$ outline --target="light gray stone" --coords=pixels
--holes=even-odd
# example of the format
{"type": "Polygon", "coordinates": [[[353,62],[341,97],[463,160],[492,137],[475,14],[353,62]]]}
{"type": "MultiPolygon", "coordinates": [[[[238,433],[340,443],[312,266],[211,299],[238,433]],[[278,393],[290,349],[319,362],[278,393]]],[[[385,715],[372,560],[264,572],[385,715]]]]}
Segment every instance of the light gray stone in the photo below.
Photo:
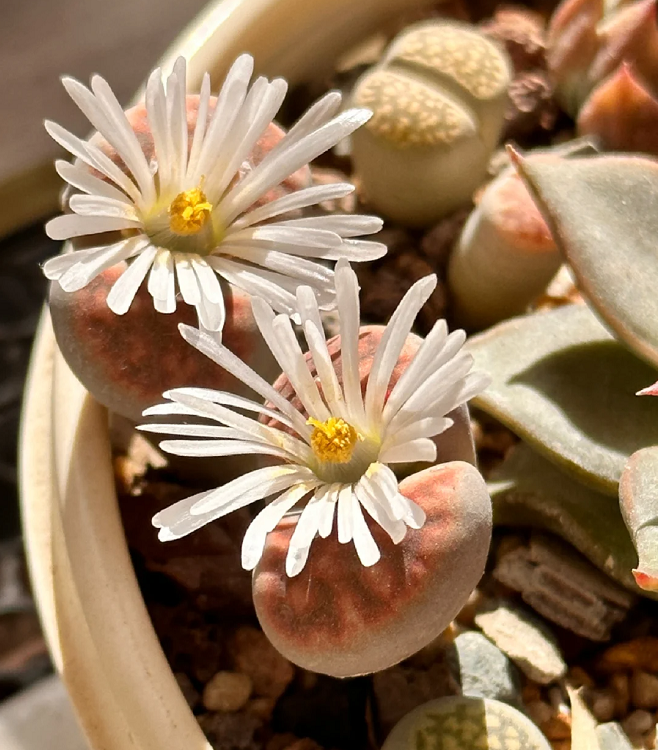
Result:
{"type": "Polygon", "coordinates": [[[555,640],[543,624],[526,612],[506,604],[501,603],[496,609],[479,613],[475,618],[475,623],[484,633],[502,651],[531,679],[541,684],[548,684],[561,678],[567,672],[567,666],[562,657],[558,646],[555,640]]]}
{"type": "Polygon", "coordinates": [[[508,657],[486,637],[480,633],[474,631],[463,633],[456,638],[454,644],[457,651],[459,666],[459,676],[463,695],[490,698],[502,701],[519,708],[522,704],[519,688],[517,670],[508,657]]]}
{"type": "Polygon", "coordinates": [[[615,722],[610,722],[601,724],[596,727],[596,734],[600,750],[633,750],[633,746],[619,723],[615,722]]]}

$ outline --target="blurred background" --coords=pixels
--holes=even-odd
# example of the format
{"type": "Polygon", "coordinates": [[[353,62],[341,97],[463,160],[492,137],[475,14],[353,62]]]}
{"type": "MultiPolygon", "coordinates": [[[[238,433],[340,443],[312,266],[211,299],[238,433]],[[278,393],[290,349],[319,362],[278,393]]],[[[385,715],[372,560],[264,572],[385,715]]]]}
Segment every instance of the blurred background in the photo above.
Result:
{"type": "Polygon", "coordinates": [[[106,78],[122,102],[128,103],[159,58],[205,4],[206,0],[26,0],[20,3],[3,0],[0,29],[0,101],[4,102],[0,110],[0,749],[5,750],[76,750],[86,747],[76,728],[59,681],[54,678],[29,589],[22,551],[16,470],[18,433],[23,385],[29,361],[31,344],[47,288],[39,264],[59,251],[58,243],[51,242],[43,232],[43,222],[56,213],[61,183],[54,170],[53,160],[64,155],[43,129],[43,119],[53,119],[80,136],[86,136],[85,119],[66,94],[58,78],[65,73],[86,82],[94,72],[106,78]]]}

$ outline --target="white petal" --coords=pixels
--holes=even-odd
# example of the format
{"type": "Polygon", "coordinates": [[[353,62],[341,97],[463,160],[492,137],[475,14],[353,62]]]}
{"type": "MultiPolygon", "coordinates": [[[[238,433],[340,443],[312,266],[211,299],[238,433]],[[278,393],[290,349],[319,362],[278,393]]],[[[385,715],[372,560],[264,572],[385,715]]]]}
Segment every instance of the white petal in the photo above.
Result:
{"type": "Polygon", "coordinates": [[[140,240],[138,245],[135,241],[126,240],[100,249],[93,254],[86,255],[59,277],[59,282],[63,290],[70,293],[82,289],[94,278],[108,268],[129,257],[135,250],[139,250],[146,245],[147,240],[140,240]]]}
{"type": "Polygon", "coordinates": [[[259,241],[273,242],[279,244],[305,247],[334,248],[342,246],[341,237],[334,232],[310,227],[290,227],[275,223],[269,225],[247,228],[231,234],[227,239],[232,243],[259,241]]]}
{"type": "Polygon", "coordinates": [[[191,387],[182,387],[174,390],[165,392],[164,397],[169,398],[169,394],[180,394],[187,395],[206,400],[216,403],[262,414],[267,416],[293,429],[293,425],[289,418],[279,412],[264,405],[243,397],[230,393],[211,389],[191,387]]]}
{"type": "Polygon", "coordinates": [[[126,219],[141,225],[141,221],[132,203],[126,198],[119,200],[105,196],[85,195],[76,194],[70,198],[69,205],[72,211],[78,215],[83,216],[109,217],[126,219]]]}
{"type": "Polygon", "coordinates": [[[153,423],[140,425],[135,428],[141,431],[162,434],[166,434],[204,438],[228,438],[234,435],[235,431],[231,428],[213,425],[199,424],[178,424],[153,423]]]}
{"type": "Polygon", "coordinates": [[[159,443],[160,449],[165,452],[184,457],[214,457],[251,454],[258,455],[271,455],[289,461],[294,461],[297,457],[284,449],[271,445],[267,445],[261,442],[229,439],[230,440],[166,440],[159,443]]]}
{"type": "Polygon", "coordinates": [[[159,248],[153,263],[149,276],[147,288],[153,299],[159,303],[160,311],[166,313],[172,313],[176,307],[174,260],[171,252],[165,249],[159,248]]]}
{"type": "Polygon", "coordinates": [[[113,185],[95,176],[86,168],[78,164],[72,164],[63,160],[57,160],[55,163],[56,170],[61,177],[72,186],[88,194],[102,196],[118,200],[127,201],[131,200],[125,194],[113,185]]]}
{"type": "Polygon", "coordinates": [[[290,578],[299,574],[307,562],[311,545],[318,531],[323,502],[322,495],[316,492],[302,512],[291,537],[285,563],[286,573],[290,578]]]}
{"type": "Polygon", "coordinates": [[[336,291],[340,322],[343,385],[345,400],[350,418],[358,424],[363,424],[365,416],[359,373],[358,336],[360,320],[360,308],[358,294],[359,289],[356,275],[345,261],[339,261],[335,272],[336,278],[336,291]]]}
{"type": "Polygon", "coordinates": [[[193,174],[196,168],[203,143],[207,125],[210,94],[210,75],[206,72],[203,77],[200,89],[199,100],[196,123],[188,160],[186,182],[188,182],[191,174],[193,174]]]}
{"type": "Polygon", "coordinates": [[[309,461],[312,455],[308,446],[299,440],[276,427],[265,425],[256,420],[238,413],[219,404],[187,395],[177,389],[166,393],[168,397],[196,411],[199,416],[217,421],[228,426],[232,427],[240,432],[240,437],[252,441],[260,442],[278,449],[282,448],[298,460],[305,463],[309,461]]]}
{"type": "Polygon", "coordinates": [[[292,487],[267,505],[254,519],[248,528],[243,539],[241,556],[242,560],[242,567],[247,570],[252,570],[259,562],[265,546],[267,534],[274,530],[289,510],[317,485],[317,483],[309,483],[292,487]]]}
{"type": "Polygon", "coordinates": [[[212,303],[223,303],[223,293],[217,275],[205,259],[200,256],[195,255],[190,257],[193,269],[197,277],[202,296],[212,303]]]}
{"type": "MultiPolygon", "coordinates": [[[[332,530],[334,517],[337,505],[339,493],[341,486],[340,484],[325,485],[321,488],[323,492],[322,497],[322,506],[318,526],[318,535],[322,538],[326,538],[330,536],[332,530]]],[[[320,495],[321,491],[319,489],[317,495],[320,495]]]]}
{"type": "Polygon", "coordinates": [[[125,314],[129,309],[138,290],[145,278],[151,266],[157,252],[156,248],[149,245],[128,267],[114,284],[107,297],[107,305],[114,312],[119,315],[125,314]]]}
{"type": "Polygon", "coordinates": [[[381,554],[377,546],[370,530],[364,518],[358,501],[354,494],[350,493],[350,499],[352,506],[352,534],[355,547],[359,559],[364,567],[369,567],[375,564],[379,561],[381,554]]]}
{"type": "Polygon", "coordinates": [[[344,238],[359,236],[380,231],[383,225],[383,221],[380,217],[354,214],[334,215],[291,219],[279,222],[279,226],[285,226],[305,228],[313,228],[333,232],[344,238]]]}
{"type": "Polygon", "coordinates": [[[278,466],[261,468],[241,476],[225,485],[221,489],[216,495],[203,498],[193,505],[190,509],[190,513],[194,516],[212,513],[219,509],[227,513],[273,494],[284,490],[297,483],[304,483],[315,478],[311,471],[305,467],[293,465],[278,466]]]}
{"type": "Polygon", "coordinates": [[[437,450],[435,443],[428,438],[417,438],[417,439],[402,443],[402,442],[385,449],[380,453],[379,460],[386,463],[401,463],[421,461],[424,462],[436,462],[437,450]]]}
{"type": "Polygon", "coordinates": [[[82,260],[105,250],[107,246],[103,245],[104,246],[88,248],[83,250],[70,251],[64,252],[47,260],[42,267],[45,276],[50,280],[56,280],[71,267],[75,265],[82,260]]]}
{"type": "Polygon", "coordinates": [[[307,321],[304,326],[304,333],[319,377],[322,385],[323,396],[330,410],[334,416],[347,417],[346,407],[342,391],[330,356],[322,328],[318,329],[311,321],[307,321]]]}
{"type": "Polygon", "coordinates": [[[371,369],[366,389],[365,400],[366,413],[371,427],[379,427],[382,422],[382,410],[386,393],[391,376],[418,313],[435,289],[437,281],[436,276],[432,275],[417,281],[407,292],[398,306],[385,330],[377,349],[371,369]]]}
{"type": "Polygon", "coordinates": [[[65,240],[75,237],[125,229],[136,229],[142,225],[139,221],[113,217],[81,216],[74,214],[65,214],[56,217],[48,222],[45,227],[46,233],[52,240],[65,240]]]}
{"type": "Polygon", "coordinates": [[[58,143],[89,166],[99,171],[123,190],[133,201],[139,207],[143,206],[143,198],[137,187],[128,176],[99,149],[91,144],[83,141],[56,123],[47,120],[44,125],[50,136],[58,143]]]}
{"type": "MultiPolygon", "coordinates": [[[[259,87],[261,79],[257,79],[247,96],[244,106],[226,143],[224,153],[229,156],[218,161],[220,168],[214,167],[208,176],[206,193],[212,203],[216,203],[228,187],[244,161],[248,159],[259,139],[278,112],[287,91],[287,83],[282,79],[276,79],[259,87]]],[[[219,215],[224,216],[220,208],[219,215]]]]}
{"type": "Polygon", "coordinates": [[[355,186],[350,183],[337,183],[326,185],[317,185],[307,188],[300,189],[269,202],[250,211],[232,223],[226,236],[230,236],[232,232],[263,222],[287,212],[312,206],[322,202],[340,199],[354,192],[355,186]]]}
{"type": "Polygon", "coordinates": [[[172,158],[172,181],[176,184],[181,185],[186,174],[187,168],[188,140],[186,101],[186,65],[185,58],[179,56],[174,64],[172,74],[168,77],[166,94],[167,102],[167,112],[172,158]]]}
{"type": "MultiPolygon", "coordinates": [[[[325,266],[298,256],[293,256],[273,250],[243,245],[245,246],[233,246],[230,252],[233,256],[270,270],[290,277],[290,284],[297,285],[301,282],[320,289],[333,293],[333,271],[325,266]]],[[[326,291],[323,298],[327,296],[326,291]]]]}
{"type": "Polygon", "coordinates": [[[220,153],[224,151],[227,138],[233,129],[236,120],[244,104],[250,79],[253,72],[253,58],[247,54],[243,54],[236,59],[229,71],[218,95],[216,105],[205,135],[198,160],[194,169],[188,170],[188,178],[192,184],[198,184],[202,176],[217,160],[220,153]]]}
{"type": "Polygon", "coordinates": [[[297,286],[294,282],[283,275],[261,269],[255,269],[224,258],[210,256],[207,261],[215,271],[225,278],[228,282],[244,290],[253,297],[261,297],[265,299],[278,311],[292,315],[295,311],[295,296],[286,287],[297,286]]]}
{"type": "Polygon", "coordinates": [[[101,104],[110,124],[110,129],[102,133],[107,139],[116,148],[117,152],[133,175],[146,202],[151,203],[155,201],[156,195],[154,182],[147,162],[139,142],[121,106],[108,83],[102,78],[96,75],[91,78],[91,87],[96,97],[97,101],[101,104]]]}
{"type": "Polygon", "coordinates": [[[405,537],[407,528],[404,522],[400,520],[395,520],[391,516],[375,497],[368,492],[365,485],[361,482],[355,485],[354,491],[362,506],[379,526],[386,532],[394,543],[397,544],[405,537]]]}
{"type": "Polygon", "coordinates": [[[222,202],[220,209],[222,215],[230,222],[262,196],[300,168],[311,162],[318,156],[332,147],[367,121],[373,114],[367,110],[352,109],[343,112],[331,121],[292,144],[289,148],[281,149],[271,158],[266,157],[253,171],[233,188],[222,202]]]}
{"type": "Polygon", "coordinates": [[[351,485],[347,485],[342,488],[338,495],[337,517],[338,539],[339,543],[344,544],[352,540],[353,533],[352,512],[353,508],[352,503],[352,497],[353,493],[351,485]]]}
{"type": "MultiPolygon", "coordinates": [[[[401,429],[387,434],[382,444],[382,450],[419,438],[426,438],[433,437],[440,434],[453,425],[453,420],[445,417],[423,417],[401,429]]],[[[380,460],[385,461],[380,454],[380,460]]]]}
{"type": "Polygon", "coordinates": [[[174,253],[174,260],[178,285],[184,300],[187,304],[193,306],[197,305],[201,298],[201,294],[198,281],[193,269],[189,255],[182,253],[174,253]]]}
{"type": "Polygon", "coordinates": [[[191,327],[180,324],[179,330],[184,339],[202,353],[249,387],[261,396],[265,401],[269,401],[280,411],[288,417],[294,425],[297,432],[303,436],[310,436],[311,431],[304,418],[287,400],[259,375],[224,346],[213,340],[209,335],[191,327]]]}

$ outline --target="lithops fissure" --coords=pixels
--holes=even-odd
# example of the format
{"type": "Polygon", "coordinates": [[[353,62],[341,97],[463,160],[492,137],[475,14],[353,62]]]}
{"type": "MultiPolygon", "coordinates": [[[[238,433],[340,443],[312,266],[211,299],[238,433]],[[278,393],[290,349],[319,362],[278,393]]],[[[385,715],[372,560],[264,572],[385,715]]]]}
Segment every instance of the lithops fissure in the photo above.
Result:
{"type": "Polygon", "coordinates": [[[395,39],[378,65],[366,72],[356,84],[352,97],[354,104],[372,109],[374,117],[353,138],[353,157],[369,201],[381,213],[408,225],[428,225],[467,202],[484,178],[489,158],[499,139],[504,119],[511,68],[506,54],[471,25],[431,21],[412,26],[395,39]]]}

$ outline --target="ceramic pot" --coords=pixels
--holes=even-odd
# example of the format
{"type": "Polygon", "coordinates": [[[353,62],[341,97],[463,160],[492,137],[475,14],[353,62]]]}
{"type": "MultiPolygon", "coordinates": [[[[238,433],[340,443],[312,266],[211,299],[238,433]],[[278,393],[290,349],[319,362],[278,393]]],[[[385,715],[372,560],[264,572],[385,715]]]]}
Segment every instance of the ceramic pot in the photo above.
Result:
{"type": "MultiPolygon", "coordinates": [[[[35,597],[54,662],[68,690],[92,750],[211,750],[186,702],[162,652],[135,579],[118,510],[114,481],[106,410],[93,401],[68,368],[56,347],[49,318],[45,311],[36,340],[27,384],[20,442],[21,461],[20,470],[24,532],[35,597]]],[[[180,53],[189,60],[188,81],[191,92],[198,87],[204,71],[209,70],[216,87],[235,57],[245,50],[255,55],[257,73],[285,76],[292,84],[323,74],[338,55],[396,15],[428,2],[425,0],[222,0],[213,3],[183,34],[161,62],[166,69],[180,53]]]]}

